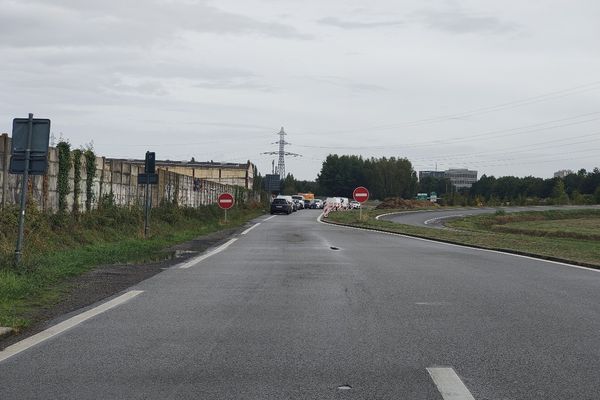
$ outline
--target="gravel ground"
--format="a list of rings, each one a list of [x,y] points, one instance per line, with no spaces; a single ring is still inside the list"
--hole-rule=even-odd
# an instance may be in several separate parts
[[[0,350],[14,343],[24,339],[46,329],[54,324],[54,321],[64,315],[88,306],[120,292],[158,273],[167,268],[180,263],[224,241],[237,232],[241,228],[232,228],[199,237],[193,240],[171,247],[172,257],[163,261],[144,264],[124,264],[99,266],[84,274],[66,281],[65,292],[62,300],[56,304],[38,309],[27,317],[33,322],[29,327],[18,334],[5,337],[0,339]]]

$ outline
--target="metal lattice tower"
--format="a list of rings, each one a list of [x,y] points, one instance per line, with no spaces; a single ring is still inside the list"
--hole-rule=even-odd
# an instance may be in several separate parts
[[[284,136],[286,135],[283,126],[278,134],[280,137],[279,141],[272,143],[279,145],[279,152],[266,152],[262,154],[278,155],[278,164],[275,172],[279,175],[281,179],[285,179],[285,156],[292,156],[296,157],[301,156],[300,154],[292,153],[285,151],[285,145],[290,145],[291,143],[285,141]]]

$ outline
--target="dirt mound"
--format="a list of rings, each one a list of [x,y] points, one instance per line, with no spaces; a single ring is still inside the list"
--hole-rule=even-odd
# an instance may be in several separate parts
[[[427,208],[435,208],[439,207],[439,205],[426,200],[408,200],[400,198],[388,198],[376,206],[376,209],[404,209]]]

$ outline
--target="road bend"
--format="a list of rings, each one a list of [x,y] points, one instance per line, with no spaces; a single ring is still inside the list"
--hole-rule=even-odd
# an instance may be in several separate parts
[[[317,223],[318,211],[306,210],[287,216],[261,217],[232,239],[191,262],[167,270],[110,299],[53,322],[54,330],[38,340],[0,352],[0,399],[454,399],[596,399],[600,390],[600,335],[600,272],[551,262]]]

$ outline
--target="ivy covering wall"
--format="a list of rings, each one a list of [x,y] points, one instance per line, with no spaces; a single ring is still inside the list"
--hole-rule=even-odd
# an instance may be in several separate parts
[[[57,187],[59,212],[63,213],[67,211],[67,197],[70,191],[69,180],[69,173],[71,166],[71,159],[70,144],[65,141],[60,141],[57,145],[59,162],[58,167]]]

